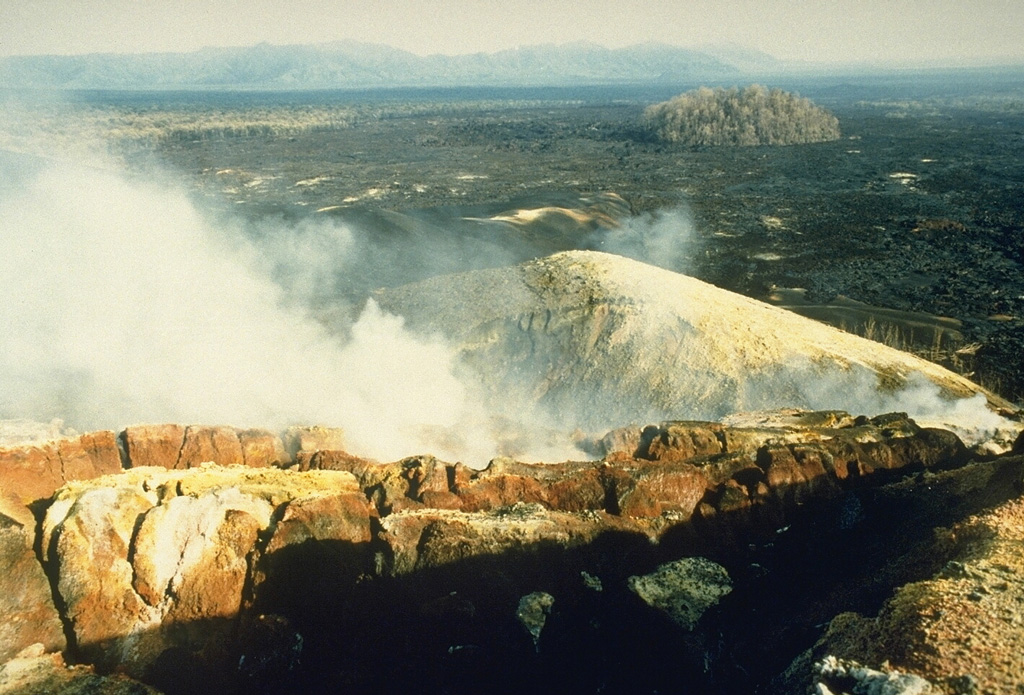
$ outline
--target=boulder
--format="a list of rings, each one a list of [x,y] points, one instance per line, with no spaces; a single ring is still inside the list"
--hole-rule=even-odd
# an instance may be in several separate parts
[[[521,598],[518,604],[516,612],[516,618],[530,636],[533,642],[535,650],[539,651],[541,634],[555,600],[553,596],[545,592],[534,592]]]
[[[720,599],[732,591],[732,582],[724,567],[704,558],[693,557],[662,564],[649,574],[629,577],[627,586],[644,602],[668,615],[671,620],[686,630],[693,630],[706,611],[717,604]]]

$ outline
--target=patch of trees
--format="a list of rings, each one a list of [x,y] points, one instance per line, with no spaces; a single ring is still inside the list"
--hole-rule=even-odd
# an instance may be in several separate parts
[[[754,84],[743,88],[701,88],[648,107],[644,113],[644,121],[657,137],[665,141],[691,145],[783,145],[830,141],[840,138],[839,120],[828,111],[795,94]]]

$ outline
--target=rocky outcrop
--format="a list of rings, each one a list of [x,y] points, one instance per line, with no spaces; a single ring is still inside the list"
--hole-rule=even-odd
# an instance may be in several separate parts
[[[185,469],[208,462],[224,465],[238,464],[253,467],[282,466],[292,461],[281,437],[265,430],[252,429],[244,430],[227,427],[184,426],[169,424],[165,425],[143,425],[127,427],[120,435],[126,454],[127,467],[159,466],[170,469]],[[284,440],[295,443],[294,453],[307,443],[302,438],[304,432],[333,431],[326,428],[290,428],[285,434]]]
[[[388,515],[381,520],[382,530],[381,538],[387,547],[390,561],[387,571],[393,577],[427,569],[432,569],[478,557],[500,557],[525,553],[545,546],[568,550],[590,544],[601,535],[610,531],[642,533],[642,527],[625,518],[598,513],[580,515],[550,511],[537,504],[521,503],[484,513],[471,513],[449,510],[409,510]]]
[[[49,500],[33,502],[38,519],[17,495],[0,503],[0,558],[8,569],[0,579],[0,630],[8,659],[37,641],[45,652],[63,651],[103,673],[122,672],[166,692],[334,692],[342,682],[355,692],[373,690],[373,676],[365,666],[385,649],[394,654],[393,687],[441,693],[462,681],[479,686],[496,678],[512,691],[545,691],[544,679],[580,672],[587,691],[673,690],[692,682],[710,686],[731,658],[714,645],[743,638],[727,620],[734,613],[753,620],[767,608],[744,609],[770,565],[758,556],[796,537],[789,524],[804,524],[808,540],[862,525],[873,491],[900,484],[921,492],[900,502],[912,510],[943,477],[977,469],[975,489],[1020,484],[1012,456],[970,466],[968,449],[950,432],[919,427],[902,413],[871,418],[794,412],[751,415],[732,424],[678,421],[617,430],[589,444],[597,459],[534,465],[500,458],[481,471],[422,455],[382,464],[336,450],[294,451],[273,466],[245,465],[246,446],[273,457],[285,449],[284,439],[230,428],[132,427],[121,437],[129,467],[115,474],[65,483]],[[805,659],[803,685],[828,653],[877,667],[883,652],[858,653],[834,638]],[[884,619],[838,618],[829,634],[870,624],[875,636]],[[628,682],[608,669],[627,655],[644,682]],[[940,671],[893,659],[894,666],[932,681]],[[943,500],[969,500],[979,495],[951,487]],[[237,460],[233,465],[195,462],[206,455]],[[973,607],[1004,590],[985,584],[987,592]],[[140,460],[165,464],[133,468]]]
[[[205,463],[254,467],[288,467],[301,455],[308,456],[319,450],[335,450],[344,448],[344,435],[340,429],[320,426],[292,426],[280,435],[262,429],[243,429],[221,426],[185,426],[174,424],[129,426],[121,432],[102,431],[79,435],[61,435],[54,426],[45,432],[53,438],[32,437],[20,444],[14,436],[8,438],[7,444],[0,447],[0,490],[18,496],[25,504],[49,497],[65,483],[115,473],[125,468],[157,466],[168,469],[187,469]]]
[[[935,692],[952,695],[969,692],[1017,692],[1024,688],[1024,568],[1021,551],[1024,540],[1024,498],[1017,497],[986,512],[969,518],[951,528],[937,530],[933,553],[944,560],[943,567],[930,578],[900,587],[874,618],[846,612],[834,618],[817,644],[793,663],[776,692],[791,691],[807,678],[807,663],[822,655],[872,665],[885,664],[923,682],[931,682]]]
[[[152,467],[132,469],[116,476],[66,485],[56,494],[42,525],[42,544],[78,655],[105,670],[116,668],[144,678],[171,649],[176,654],[201,655],[203,661],[227,657],[222,647],[234,630],[243,603],[253,600],[249,586],[258,595],[261,573],[284,547],[312,539],[335,538],[357,543],[368,541],[370,508],[352,474],[331,471],[293,472],[207,465],[185,472]]]

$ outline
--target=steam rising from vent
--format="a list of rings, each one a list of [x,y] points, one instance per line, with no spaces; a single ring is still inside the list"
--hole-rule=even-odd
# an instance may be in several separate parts
[[[131,181],[118,174],[85,166],[63,164],[43,169],[0,197],[0,275],[4,299],[0,308],[0,417],[63,418],[75,429],[118,428],[130,423],[169,421],[276,427],[292,423],[320,423],[344,427],[355,452],[390,459],[429,450],[440,455],[490,457],[495,447],[474,423],[479,407],[452,372],[452,356],[441,340],[409,334],[400,318],[383,313],[370,301],[349,329],[350,339],[345,344],[293,307],[283,308],[280,288],[252,267],[253,250],[236,235],[213,229],[183,193],[164,185]],[[421,439],[424,427],[435,433],[456,428],[460,437],[448,448]]]
[[[497,454],[550,462],[580,456],[568,433],[577,427],[599,435],[609,428],[675,418],[717,419],[738,409],[782,407],[840,408],[869,415],[893,409],[953,421],[979,416],[978,427],[991,429],[1003,423],[985,407],[984,398],[945,401],[934,384],[948,381],[953,392],[972,394],[978,387],[940,368],[681,275],[604,253],[573,251],[521,265],[434,278],[367,297],[368,283],[418,265],[420,274],[449,271],[450,253],[430,245],[440,237],[412,221],[401,240],[383,240],[329,218],[255,230],[234,219],[215,223],[168,180],[140,181],[103,167],[0,158],[0,418],[63,419],[75,429],[113,428],[141,422],[178,422],[279,428],[293,423],[344,427],[351,452],[388,461],[424,452],[480,467]],[[580,244],[677,270],[685,264],[692,228],[684,210],[592,229]],[[470,267],[507,266],[525,249],[484,245],[459,262]],[[877,368],[884,362],[901,374],[928,373],[895,395],[879,392]],[[821,365],[837,356],[837,364],[871,366],[830,375]]]
[[[693,221],[689,211],[685,206],[672,209],[655,212],[627,220],[624,224],[608,228],[595,235],[590,244],[590,248],[631,258],[663,268],[680,272],[691,270],[695,244]]]

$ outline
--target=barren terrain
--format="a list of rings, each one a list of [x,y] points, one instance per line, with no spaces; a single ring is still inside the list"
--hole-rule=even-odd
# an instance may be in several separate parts
[[[540,231],[511,227],[485,232],[465,221],[547,206],[578,208],[605,192],[621,195],[622,205],[614,214],[657,215],[682,207],[692,219],[692,226],[643,258],[755,298],[770,299],[778,288],[805,288],[804,304],[832,306],[849,298],[879,309],[953,318],[951,345],[931,332],[915,333],[898,314],[817,311],[818,316],[941,360],[1013,400],[1024,394],[1022,351],[1024,304],[1024,90],[1016,73],[925,75],[821,80],[795,86],[838,115],[843,138],[835,142],[785,147],[680,147],[656,143],[639,126],[643,107],[676,92],[667,88],[611,88],[240,94],[86,94],[74,110],[54,106],[28,129],[80,143],[83,135],[106,137],[120,157],[139,166],[156,157],[213,204],[256,219],[331,215],[371,229],[376,238],[437,241],[448,260],[437,270],[456,271],[486,265],[485,254],[500,248],[503,262],[517,262],[565,249],[600,245],[572,225],[548,225]],[[372,278],[390,285],[421,278],[428,270]],[[8,146],[32,149],[24,129]]]

